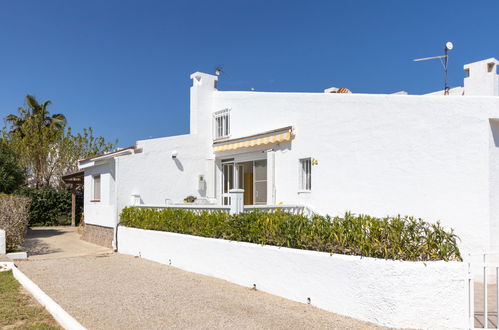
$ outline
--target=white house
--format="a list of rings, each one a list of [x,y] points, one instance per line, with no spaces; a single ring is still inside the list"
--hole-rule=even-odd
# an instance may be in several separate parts
[[[447,97],[442,91],[425,95],[349,93],[347,89],[328,88],[324,93],[294,93],[242,91],[221,91],[217,89],[217,76],[199,72],[191,74],[192,84],[190,95],[190,134],[137,141],[136,145],[109,154],[79,161],[79,168],[85,172],[84,212],[87,231],[104,238],[109,245],[113,238],[113,230],[118,225],[120,209],[133,204],[165,206],[180,203],[189,195],[197,197],[196,203],[222,205],[230,203],[228,193],[231,188],[244,188],[244,205],[304,204],[322,214],[341,215],[348,211],[376,216],[397,215],[412,215],[430,221],[440,220],[445,227],[452,227],[461,238],[461,248],[465,251],[497,247],[499,243],[499,100],[498,61],[493,58],[463,66],[465,70],[464,86],[451,89]]]

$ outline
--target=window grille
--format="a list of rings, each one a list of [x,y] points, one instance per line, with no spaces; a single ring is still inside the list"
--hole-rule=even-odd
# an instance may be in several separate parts
[[[218,139],[225,138],[230,136],[230,111],[229,109],[225,109],[214,113],[214,139]]]
[[[304,159],[300,159],[300,190],[305,191],[310,191],[311,189],[311,164],[312,166],[311,158],[306,158]]]

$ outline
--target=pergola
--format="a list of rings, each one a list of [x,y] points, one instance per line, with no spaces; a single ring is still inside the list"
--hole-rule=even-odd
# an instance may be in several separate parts
[[[72,215],[71,226],[75,227],[76,221],[76,191],[79,185],[83,187],[84,181],[84,171],[80,171],[68,174],[67,174],[62,177],[63,182],[67,184],[71,184],[72,190]]]

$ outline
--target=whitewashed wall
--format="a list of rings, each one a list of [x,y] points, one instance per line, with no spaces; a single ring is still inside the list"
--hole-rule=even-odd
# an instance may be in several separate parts
[[[461,238],[460,246],[464,252],[490,247],[499,232],[499,205],[495,205],[495,193],[499,163],[491,160],[497,148],[492,142],[490,118],[499,118],[499,98],[488,96],[431,96],[301,93],[224,92],[214,88],[216,77],[196,72],[192,77],[196,81],[191,89],[191,134],[172,137],[138,141],[137,145],[143,153],[116,158],[117,186],[117,212],[130,203],[130,194],[139,194],[144,204],[165,204],[166,199],[180,203],[188,194],[213,200],[219,195],[220,185],[214,158],[231,158],[233,154],[214,155],[211,150],[212,138],[212,113],[222,109],[231,109],[231,139],[291,125],[295,128],[296,137],[290,144],[267,147],[275,150],[275,178],[269,184],[268,195],[275,188],[275,201],[285,203],[306,203],[323,213],[340,216],[346,211],[382,216],[399,214],[420,217],[430,221],[440,220],[445,227],[452,227]],[[299,158],[315,157],[320,163],[312,168],[312,192],[301,194],[298,190]],[[207,181],[206,191],[198,191],[199,175],[203,175]],[[177,160],[172,160],[170,153],[175,150],[179,153]],[[468,88],[479,85],[477,81],[468,81]]]
[[[499,176],[499,118],[494,118],[489,121],[490,125],[489,136],[489,185],[490,196],[489,200],[490,206],[490,230],[489,237],[491,250],[495,251],[499,251]]]
[[[118,189],[119,193],[118,200],[119,210],[130,204],[130,195],[135,194],[140,195],[141,203],[165,205],[165,200],[170,199],[172,203],[179,203],[187,196],[192,195],[209,199],[214,197],[214,191],[199,191],[199,175],[203,175],[209,186],[213,186],[213,160],[209,160],[206,155],[209,150],[206,146],[192,135],[184,135],[173,137],[138,141],[137,146],[142,149],[141,153],[123,157],[117,159],[117,169],[119,178]],[[173,160],[171,155],[174,150],[178,152],[177,158]]]
[[[339,255],[331,255],[326,253],[283,248],[170,233],[129,228],[119,226],[118,231],[118,251],[176,267],[185,270],[219,278],[247,287],[252,287],[256,284],[257,289],[305,304],[310,297],[312,305],[332,312],[391,327],[418,328],[467,328],[467,314],[466,267],[465,263],[449,262],[407,262]]]
[[[402,214],[425,218],[430,221],[441,220],[446,227],[453,227],[462,239],[463,250],[476,249],[488,246],[490,208],[489,199],[489,175],[499,168],[489,168],[490,117],[499,117],[499,97],[489,97],[377,95],[231,92],[216,92],[213,109],[230,108],[233,137],[243,136],[293,124],[297,137],[291,142],[291,150],[276,151],[276,202],[294,203],[306,200],[316,209],[332,215],[340,215],[347,211],[380,216]],[[298,192],[299,158],[312,157],[318,159],[319,164],[312,167],[312,192],[304,196]]]
[[[110,162],[87,169],[85,169],[84,185],[84,211],[85,223],[108,227],[114,227],[117,223],[115,196],[115,172],[114,161],[111,160]],[[100,173],[101,177],[101,198],[99,202],[92,201],[93,193],[93,176]]]

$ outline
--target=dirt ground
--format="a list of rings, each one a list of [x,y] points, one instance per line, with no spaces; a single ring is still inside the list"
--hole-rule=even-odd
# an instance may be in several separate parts
[[[383,329],[375,325],[321,310],[312,306],[291,301],[262,292],[232,284],[226,281],[183,271],[173,267],[130,256],[114,253],[86,242],[76,242],[75,233],[72,228],[59,230],[58,228],[31,230],[28,244],[35,253],[29,260],[16,262],[19,268],[68,312],[89,329],[161,329],[168,328],[191,329],[356,329],[364,328]],[[82,246],[88,246],[88,251]]]

